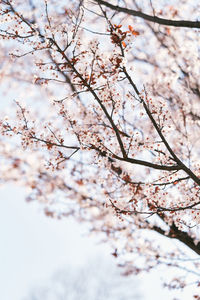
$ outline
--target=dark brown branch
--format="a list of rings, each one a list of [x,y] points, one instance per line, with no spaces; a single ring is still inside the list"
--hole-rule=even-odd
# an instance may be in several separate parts
[[[162,141],[173,158],[174,160],[180,168],[178,169],[181,169],[185,171],[190,177],[195,182],[199,185],[200,185],[200,179],[178,158],[168,143],[163,134],[161,130],[157,124],[152,114],[147,105],[141,96],[139,91],[137,87],[133,81],[131,77],[128,73],[125,67],[123,67],[123,71],[126,76],[126,77],[133,88],[135,92],[139,98],[141,103],[142,103],[145,110],[155,129],[160,137]]]
[[[158,23],[158,24],[162,25],[178,27],[195,28],[200,28],[200,22],[198,21],[178,20],[173,20],[161,18],[156,16],[152,16],[144,13],[140,11],[132,10],[134,9],[129,9],[124,7],[120,7],[107,2],[108,1],[98,0],[93,0],[96,2],[101,5],[103,5],[110,8],[111,9],[120,12],[126,13],[126,14],[141,18],[150,22]]]
[[[195,243],[193,238],[186,232],[180,230],[176,227],[174,223],[170,226],[170,229],[168,233],[158,226],[154,225],[153,227],[152,224],[150,229],[153,230],[166,237],[179,240],[181,242],[191,249],[196,253],[200,255],[200,242],[196,243],[198,244]],[[113,202],[114,201],[110,200],[112,206],[115,210],[117,214],[131,215],[146,214],[150,216],[151,216],[158,213],[156,212],[146,211],[142,212],[141,210],[141,212],[134,210],[135,211],[130,210],[126,210],[118,208]],[[149,222],[147,220],[146,222],[147,226],[149,226]],[[159,214],[159,218],[160,216],[163,220],[164,221],[163,217]]]
[[[56,147],[68,149],[77,150],[77,151],[80,150],[80,147],[74,146],[68,146],[61,143],[60,144],[56,143],[46,140],[41,139],[33,135],[28,136],[31,138],[29,139],[32,139],[36,141],[44,143],[48,146],[52,147]],[[21,134],[19,131],[18,134]]]
[[[169,171],[173,171],[176,170],[176,171],[180,170],[180,167],[177,165],[168,166],[166,165],[160,165],[145,161],[131,158],[125,157],[127,158],[120,157],[112,153],[112,158],[110,157],[108,157],[108,158],[110,162],[114,162],[113,158],[114,158],[117,160],[128,162],[134,164],[136,164],[151,168],[159,170]],[[90,149],[93,149],[97,151],[101,156],[106,157],[107,154],[106,151],[103,151],[99,149],[99,148],[94,145],[91,145]],[[121,174],[122,170],[120,173]]]
[[[68,83],[69,84],[72,91],[73,92],[77,94],[77,91],[74,85],[70,79],[70,77],[62,71],[59,65],[53,57],[50,50],[48,50],[48,54],[51,60],[55,65],[57,68],[58,72],[62,74],[62,75],[65,79],[66,83]]]
[[[116,159],[132,163],[133,164],[143,165],[144,166],[159,170],[171,171],[175,170],[179,170],[182,168],[178,165],[173,165],[169,166],[165,165],[160,165],[145,161],[131,158],[123,158],[116,155],[114,155],[114,159],[115,157]]]
[[[93,96],[100,106],[106,117],[110,123],[116,135],[117,140],[121,150],[123,157],[125,157],[127,156],[119,131],[112,118],[109,114],[106,108],[101,101],[98,96],[95,92],[83,77],[77,70],[71,62],[70,60],[61,49],[57,43],[52,39],[51,38],[52,43],[56,46],[59,53],[61,54],[68,64],[69,68],[70,67],[74,73],[81,81],[87,88],[88,90]]]
[[[174,225],[170,226],[170,230],[168,234],[166,234],[166,232],[159,227],[155,225],[151,228],[153,230],[164,236],[168,237],[169,238],[176,239],[178,240],[187,246],[191,249],[196,253],[200,255],[200,243],[199,241],[196,245],[194,242],[193,238],[189,236],[189,234],[180,230],[173,224]]]
[[[191,209],[195,209],[194,207],[200,204],[200,201],[199,201],[195,203],[193,203],[193,204],[182,207],[183,206],[179,207],[174,207],[168,208],[160,206],[155,205],[157,206],[154,207],[158,210],[156,211],[168,211],[173,212],[178,211],[182,211],[187,209],[187,210]],[[196,210],[200,210],[200,208],[196,208]]]
[[[155,214],[156,214],[156,212],[146,211],[129,210],[125,209],[121,209],[115,205],[113,201],[110,198],[110,202],[113,208],[117,214],[130,215],[147,215],[151,216]]]

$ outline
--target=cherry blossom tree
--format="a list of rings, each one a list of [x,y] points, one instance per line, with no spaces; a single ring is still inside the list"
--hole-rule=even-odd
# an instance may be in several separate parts
[[[5,103],[1,121],[1,182],[13,180],[28,187],[28,201],[36,200],[42,202],[47,216],[59,218],[74,215],[78,220],[89,222],[91,231],[103,233],[103,238],[113,245],[113,253],[126,274],[149,270],[163,264],[173,268],[183,269],[184,274],[190,272],[197,276],[194,283],[199,285],[199,275],[200,233],[199,229],[200,213],[199,191],[200,187],[199,136],[200,119],[199,108],[200,93],[199,34],[200,23],[197,18],[200,7],[197,1],[171,1],[161,3],[157,1],[107,1],[95,0],[91,1],[17,0],[0,0],[1,72],[2,98],[14,100],[11,105]],[[187,277],[177,277],[165,284],[172,288],[184,288],[187,284]],[[167,249],[163,241],[167,239],[177,241],[172,248]],[[192,251],[198,256],[191,261]],[[189,267],[184,265],[189,261]]]

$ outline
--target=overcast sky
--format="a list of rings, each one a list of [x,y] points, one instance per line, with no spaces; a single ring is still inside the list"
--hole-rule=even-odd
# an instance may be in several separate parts
[[[76,223],[72,220],[64,220],[59,221],[48,218],[43,214],[41,206],[36,203],[29,204],[24,201],[25,195],[22,188],[18,188],[12,185],[8,185],[0,189],[0,287],[0,299],[5,300],[21,300],[28,295],[32,288],[46,281],[58,270],[68,266],[76,266],[84,264],[92,256],[112,259],[114,264],[114,258],[110,255],[111,251],[107,244],[99,244],[96,237],[88,237],[86,234],[86,229],[85,225]],[[154,300],[158,299],[167,300],[172,299],[171,294],[166,290],[162,288],[159,277],[163,275],[155,271],[154,273],[137,277],[140,295],[142,293],[141,300]],[[190,300],[188,292],[181,295],[181,300]]]

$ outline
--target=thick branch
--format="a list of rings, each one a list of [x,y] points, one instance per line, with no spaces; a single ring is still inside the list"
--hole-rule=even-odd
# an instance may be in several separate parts
[[[152,229],[157,232],[169,238],[177,239],[178,240],[187,246],[199,255],[200,255],[200,243],[199,241],[196,245],[194,242],[193,238],[189,236],[187,232],[180,231],[174,224],[171,227],[170,225],[170,230],[168,234],[166,234],[166,232],[159,227],[157,226],[153,226]]]
[[[108,1],[98,0],[93,0],[99,4],[103,5],[110,8],[111,9],[120,12],[126,13],[126,14],[141,18],[148,21],[160,24],[161,25],[172,26],[177,27],[196,28],[200,28],[200,22],[198,21],[178,20],[174,20],[166,19],[155,16],[148,15],[140,11],[132,10],[134,9],[129,9],[124,7],[120,7],[107,2]]]
[[[123,158],[116,155],[114,155],[114,158],[134,164],[142,165],[148,167],[159,170],[171,171],[175,170],[179,170],[182,168],[178,165],[171,165],[171,166],[155,164],[150,162],[145,161],[131,158]]]
[[[169,171],[173,171],[175,170],[177,171],[181,169],[179,165],[171,165],[171,166],[155,164],[147,161],[136,159],[125,157],[127,158],[121,157],[113,153],[112,154],[112,158],[110,157],[108,157],[108,158],[110,162],[114,162],[113,158],[115,158],[117,160],[119,160],[127,162],[134,164],[136,164],[151,168],[159,170]],[[93,145],[89,148],[91,149],[95,149],[100,155],[104,157],[107,155],[106,151],[103,151],[99,149],[99,148],[94,145]]]

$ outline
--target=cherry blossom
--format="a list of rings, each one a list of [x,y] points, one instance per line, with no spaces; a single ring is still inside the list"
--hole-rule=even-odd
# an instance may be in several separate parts
[[[113,245],[115,256],[127,275],[154,268],[163,264],[169,267],[181,269],[199,276],[199,263],[195,260],[192,265],[188,254],[179,246],[168,250],[162,244],[162,239],[175,239],[199,256],[200,252],[199,228],[200,216],[200,205],[199,196],[200,176],[199,151],[200,147],[199,132],[200,119],[199,110],[200,85],[199,72],[199,33],[200,23],[196,21],[199,4],[195,2],[176,1],[166,6],[159,3],[139,4],[135,1],[124,1],[122,6],[115,5],[117,1],[71,1],[67,4],[62,1],[20,1],[2,0],[0,14],[1,71],[2,95],[7,98],[16,100],[1,114],[1,142],[0,149],[2,164],[1,183],[12,180],[27,187],[27,201],[37,200],[43,203],[45,214],[50,217],[60,218],[72,215],[81,221],[90,222],[91,231],[103,233],[104,238]],[[171,283],[164,283],[170,288],[184,288],[187,284],[187,279],[173,278]],[[189,267],[182,266],[189,261]],[[199,279],[195,279],[195,284],[199,284]]]

